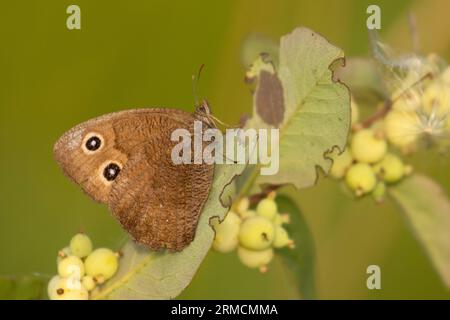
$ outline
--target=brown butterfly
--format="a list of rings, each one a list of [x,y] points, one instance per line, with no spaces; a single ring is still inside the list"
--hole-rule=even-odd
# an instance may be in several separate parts
[[[67,176],[76,183],[94,200],[108,205],[112,213],[135,241],[153,250],[166,248],[172,251],[179,251],[186,247],[193,239],[201,211],[207,199],[213,178],[214,165],[203,164],[173,164],[171,157],[172,148],[177,142],[171,141],[171,133],[176,129],[183,128],[193,132],[194,120],[202,120],[204,130],[215,125],[211,119],[208,105],[205,101],[193,114],[173,109],[154,108],[127,110],[98,117],[77,125],[64,134],[54,145],[54,156],[59,165]]]

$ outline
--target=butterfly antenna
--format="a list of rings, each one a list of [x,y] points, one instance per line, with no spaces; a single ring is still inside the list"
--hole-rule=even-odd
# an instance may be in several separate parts
[[[203,64],[202,64],[199,69],[197,73],[197,75],[192,75],[192,87],[195,105],[196,106],[197,106],[201,103],[199,103],[198,94],[198,86],[201,74],[202,71],[205,65]]]
[[[197,75],[192,75],[193,85],[193,93],[195,101],[195,106],[200,106],[200,105],[198,97],[198,86],[200,79],[201,74],[206,64],[202,64],[199,69],[197,73]],[[217,125],[214,123],[216,122],[222,125],[227,128],[229,128],[234,127],[222,121],[210,113],[209,112],[208,116],[217,128]]]
[[[234,127],[222,121],[213,115],[211,114],[209,114],[209,117],[213,120],[217,122],[227,128],[231,128]]]

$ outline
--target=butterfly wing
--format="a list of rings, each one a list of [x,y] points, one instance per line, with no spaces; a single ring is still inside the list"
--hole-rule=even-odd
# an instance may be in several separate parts
[[[104,173],[105,168],[111,163],[115,163],[121,166],[125,165],[134,149],[137,145],[145,144],[149,138],[160,133],[160,123],[166,127],[170,124],[183,127],[194,121],[193,116],[186,112],[173,109],[145,108],[141,109],[126,110],[93,118],[74,127],[62,135],[54,145],[54,157],[66,176],[81,187],[86,194],[96,201],[107,204],[110,191],[114,181],[105,180]],[[86,146],[90,137],[98,138],[100,148],[93,150],[88,150]]]
[[[95,118],[78,125],[67,132],[56,142],[54,149],[55,159],[68,177],[77,184],[92,198],[109,206],[113,214],[136,241],[153,249],[168,248],[172,250],[180,250],[193,240],[198,219],[209,192],[213,176],[213,165],[200,164],[184,165],[175,165],[171,159],[172,148],[176,143],[170,140],[173,130],[183,128],[192,133],[196,117],[190,113],[173,109],[149,108],[122,111]],[[105,171],[112,164],[119,165],[120,173],[112,179],[106,179]],[[86,149],[89,136],[99,138],[100,147],[94,151]]]
[[[178,114],[172,115],[150,115],[145,118],[136,119],[128,118],[115,123],[116,141],[117,148],[128,155],[128,160],[113,185],[109,197],[108,204],[113,214],[134,239],[137,242],[155,250],[166,248],[173,251],[178,251],[184,248],[193,240],[200,213],[208,196],[213,177],[214,166],[205,164],[174,164],[171,157],[172,149],[177,142],[170,141],[171,133],[174,129],[184,128],[192,132],[194,117],[188,113]],[[138,142],[130,143],[130,137]]]

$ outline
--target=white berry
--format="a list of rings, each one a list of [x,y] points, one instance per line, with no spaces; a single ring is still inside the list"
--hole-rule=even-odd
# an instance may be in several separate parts
[[[389,183],[393,183],[399,181],[405,174],[405,167],[401,159],[397,156],[388,152],[381,161],[374,166],[375,171],[385,182]]]
[[[89,255],[92,251],[92,243],[89,237],[83,233],[79,233],[72,237],[72,238],[70,242],[70,249],[72,254],[80,258],[83,258]]]
[[[250,250],[243,247],[238,247],[237,253],[240,260],[244,265],[250,268],[259,268],[261,272],[267,272],[267,266],[273,258],[274,254],[273,249],[271,248],[259,251]]]
[[[49,299],[54,300],[89,300],[89,294],[87,290],[81,285],[80,281],[75,279],[69,278],[65,278],[58,276],[54,276],[50,281],[48,285],[48,293]]]
[[[72,277],[80,279],[85,273],[85,268],[82,260],[79,258],[75,256],[71,255],[61,260],[58,265],[58,274],[62,277],[67,278]]]
[[[214,226],[215,234],[215,238],[213,243],[213,247],[216,251],[224,253],[230,252],[234,250],[237,246],[239,241],[238,238],[241,221],[240,217],[232,211],[229,211],[223,222]]]
[[[340,179],[344,177],[346,172],[351,165],[352,165],[353,159],[351,153],[347,148],[342,154],[338,155],[332,155],[333,163],[329,172],[332,177],[336,179]]]
[[[274,224],[269,220],[263,217],[259,216],[255,216],[247,219],[242,222],[239,234],[239,243],[244,247],[253,250],[262,250],[266,249],[271,246],[274,236]]]
[[[100,248],[95,250],[86,258],[85,263],[86,274],[96,279],[108,280],[115,274],[118,268],[118,257],[112,250],[105,248]]]
[[[86,290],[88,291],[92,291],[96,287],[96,283],[93,277],[91,276],[84,276],[81,281],[81,283]]]
[[[272,220],[278,211],[276,202],[272,199],[270,198],[265,198],[260,201],[257,206],[256,209],[257,214],[270,220]]]
[[[370,165],[363,163],[357,163],[348,170],[345,178],[346,182],[350,189],[354,191],[357,196],[360,196],[367,193],[371,192],[374,188],[377,182],[376,176],[374,170]]]
[[[273,243],[273,247],[276,248],[282,248],[288,246],[292,248],[294,244],[293,240],[291,239],[290,238],[288,233],[286,229],[285,229],[281,226],[276,226],[275,231],[275,235]]]
[[[385,154],[387,150],[387,143],[381,135],[380,133],[372,129],[364,129],[359,131],[354,134],[351,140],[351,150],[354,160],[355,158],[358,162],[369,163],[374,163],[379,161]]]

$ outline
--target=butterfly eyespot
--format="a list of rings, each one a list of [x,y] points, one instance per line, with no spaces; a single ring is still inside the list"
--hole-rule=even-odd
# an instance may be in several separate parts
[[[103,147],[104,141],[103,137],[100,134],[93,132],[86,135],[83,140],[82,147],[83,151],[87,154],[91,154],[98,151]]]
[[[87,149],[90,151],[94,151],[100,148],[101,144],[101,140],[97,136],[93,136],[88,139],[85,144],[86,149]]]
[[[104,168],[103,173],[104,178],[108,181],[112,181],[115,180],[119,173],[120,173],[121,169],[119,165],[115,163],[110,163]]]

